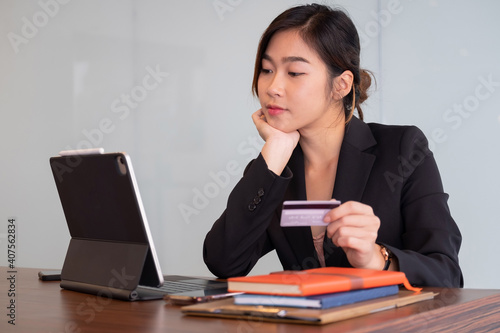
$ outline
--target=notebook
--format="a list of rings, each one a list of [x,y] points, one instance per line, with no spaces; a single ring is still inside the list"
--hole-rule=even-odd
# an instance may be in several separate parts
[[[125,153],[105,153],[101,149],[93,149],[61,152],[58,157],[50,157],[50,165],[71,237],[61,273],[61,288],[129,301],[161,299],[166,295],[191,291],[201,291],[220,289],[221,294],[227,288],[227,284],[216,280],[192,278],[181,276],[163,276],[134,174],[130,157]]]
[[[259,294],[294,296],[309,296],[329,293],[342,292],[351,290],[371,288],[392,285],[404,284],[407,289],[416,292],[422,289],[411,286],[404,273],[399,271],[389,271],[366,269],[347,267],[322,267],[300,271],[286,271],[274,272],[269,274],[228,278],[228,289],[235,292],[245,292]]]

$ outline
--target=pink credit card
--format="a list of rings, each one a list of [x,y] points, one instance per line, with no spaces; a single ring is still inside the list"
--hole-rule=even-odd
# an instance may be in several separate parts
[[[328,225],[323,221],[324,216],[332,209],[337,207],[342,203],[339,201],[311,201],[297,200],[295,201],[285,201],[283,205],[280,223],[281,227],[311,226],[324,226]]]

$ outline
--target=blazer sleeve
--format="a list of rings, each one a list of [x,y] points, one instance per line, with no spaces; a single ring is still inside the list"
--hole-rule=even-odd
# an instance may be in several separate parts
[[[400,146],[399,175],[402,179],[401,197],[400,206],[403,229],[401,237],[403,248],[400,249],[386,245],[398,259],[400,270],[404,272],[412,284],[424,286],[463,287],[463,278],[459,263],[458,254],[461,243],[461,234],[450,213],[447,203],[448,195],[444,192],[439,172],[434,158],[428,147],[428,143],[423,133],[417,127],[410,127],[403,135]]]
[[[277,208],[281,205],[287,186],[293,175],[288,167],[284,170],[282,175],[278,176],[269,170],[263,157],[260,155],[248,165],[242,178],[234,188],[229,196],[226,209],[207,234],[203,246],[203,258],[210,271],[216,276],[223,278],[247,275],[261,256],[274,249],[270,239],[267,235],[267,229]]]

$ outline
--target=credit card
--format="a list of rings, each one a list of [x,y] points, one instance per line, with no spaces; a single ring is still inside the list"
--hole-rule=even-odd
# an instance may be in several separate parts
[[[308,226],[326,226],[327,224],[323,222],[324,215],[332,209],[337,207],[342,203],[339,201],[309,201],[297,200],[295,201],[285,201],[283,204],[280,225],[283,227]]]

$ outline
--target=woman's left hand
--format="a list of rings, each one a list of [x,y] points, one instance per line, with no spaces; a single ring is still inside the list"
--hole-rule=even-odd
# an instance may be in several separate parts
[[[327,227],[327,235],[336,246],[343,248],[351,265],[357,268],[383,269],[385,261],[380,251],[380,246],[375,243],[377,238],[380,221],[378,217],[374,215],[372,207],[355,201],[349,201],[332,210],[325,215],[324,222],[329,223]]]

